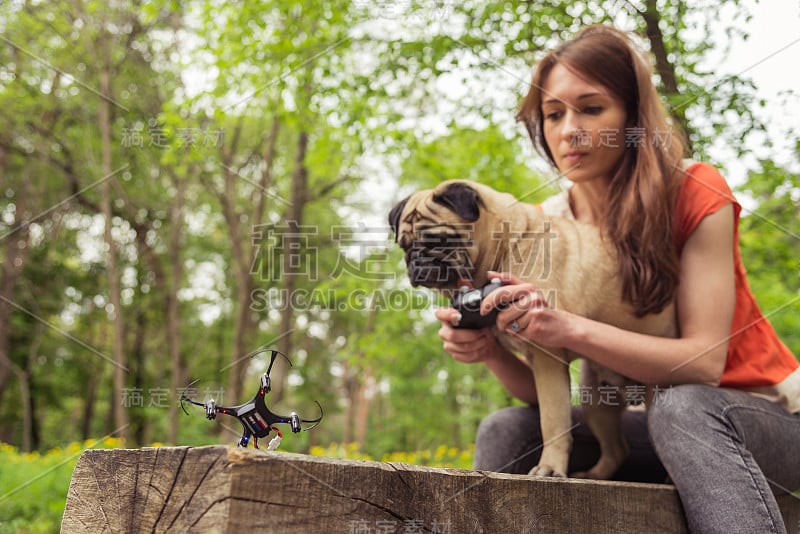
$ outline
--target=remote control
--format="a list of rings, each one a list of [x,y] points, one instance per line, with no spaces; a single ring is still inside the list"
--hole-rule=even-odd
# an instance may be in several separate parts
[[[470,289],[466,287],[462,287],[458,293],[452,298],[451,307],[457,310],[461,313],[461,319],[455,328],[474,329],[478,329],[495,325],[498,311],[507,307],[507,304],[503,304],[486,315],[480,315],[480,310],[482,302],[487,295],[502,286],[500,279],[495,278],[482,288],[476,289]]]

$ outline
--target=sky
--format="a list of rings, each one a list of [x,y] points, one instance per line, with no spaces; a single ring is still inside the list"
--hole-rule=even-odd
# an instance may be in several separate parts
[[[732,42],[731,54],[715,67],[720,76],[740,74],[753,80],[757,86],[759,96],[767,102],[762,119],[767,122],[771,138],[776,146],[768,151],[758,146],[753,147],[761,156],[769,156],[796,171],[800,166],[791,151],[800,133],[800,33],[800,0],[762,0],[758,4],[753,0],[746,0],[743,4],[748,7],[753,15],[753,19],[741,26],[751,34],[747,41]],[[743,179],[743,167],[738,170],[729,170],[729,181],[736,183]],[[754,164],[751,160],[743,163],[747,166]],[[794,128],[795,134],[788,134]],[[785,94],[794,91],[793,95]]]

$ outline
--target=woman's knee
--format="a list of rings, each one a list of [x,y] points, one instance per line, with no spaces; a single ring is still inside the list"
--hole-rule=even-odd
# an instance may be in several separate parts
[[[512,439],[516,436],[524,436],[530,440],[531,433],[539,432],[538,413],[533,407],[508,407],[497,411],[484,418],[479,424],[476,439],[476,445],[481,442]]]
[[[671,387],[660,392],[648,408],[648,429],[655,446],[659,440],[672,438],[682,430],[687,431],[694,428],[703,427],[708,427],[711,420],[719,417],[728,401],[724,391],[712,386],[697,384],[687,384]]]
[[[479,470],[504,471],[516,468],[515,462],[521,451],[529,448],[531,443],[541,440],[540,436],[538,411],[531,407],[512,407],[502,409],[489,415],[480,422],[476,437],[474,467]]]

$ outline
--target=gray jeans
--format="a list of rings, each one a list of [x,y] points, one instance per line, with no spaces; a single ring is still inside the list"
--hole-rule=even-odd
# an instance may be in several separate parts
[[[623,429],[630,446],[630,455],[614,476],[614,480],[664,483],[667,472],[678,489],[691,531],[695,533],[786,533],[774,495],[800,489],[800,414],[790,414],[779,406],[741,391],[698,385],[684,385],[671,388],[668,395],[647,412],[626,411],[623,417]],[[538,407],[511,407],[499,411],[482,420],[477,433],[474,465],[476,469],[513,473],[526,473],[537,463],[541,450],[541,442]],[[568,471],[586,470],[599,458],[599,447],[578,409],[573,409],[573,448]]]

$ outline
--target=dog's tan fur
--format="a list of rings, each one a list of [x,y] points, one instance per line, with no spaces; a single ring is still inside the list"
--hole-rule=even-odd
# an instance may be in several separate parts
[[[478,288],[487,282],[487,270],[509,272],[534,285],[558,308],[627,330],[665,337],[673,337],[677,334],[673,304],[660,313],[637,318],[631,305],[623,301],[617,256],[613,245],[602,237],[598,227],[563,218],[545,216],[538,207],[520,202],[512,196],[478,183],[454,180],[445,182],[433,189],[416,192],[393,209],[390,218],[398,242],[405,251],[412,283],[434,288],[451,297],[460,279],[469,279]],[[515,335],[497,331],[498,337],[504,345],[526,357],[533,372],[538,399],[544,445],[539,463],[530,473],[539,475],[566,476],[572,441],[568,361],[580,356],[558,347],[539,347]],[[587,421],[601,445],[601,458],[594,467],[580,476],[595,478],[610,478],[627,455],[627,446],[621,432],[620,419],[625,406],[623,386],[629,383],[622,377],[595,364],[583,365],[582,384],[596,389],[600,384],[620,387],[616,403],[592,402],[584,406]],[[414,262],[427,257],[426,269],[436,264],[442,269],[437,277],[431,279],[431,271],[420,269]],[[435,243],[437,236],[452,249],[443,252],[425,244]]]

